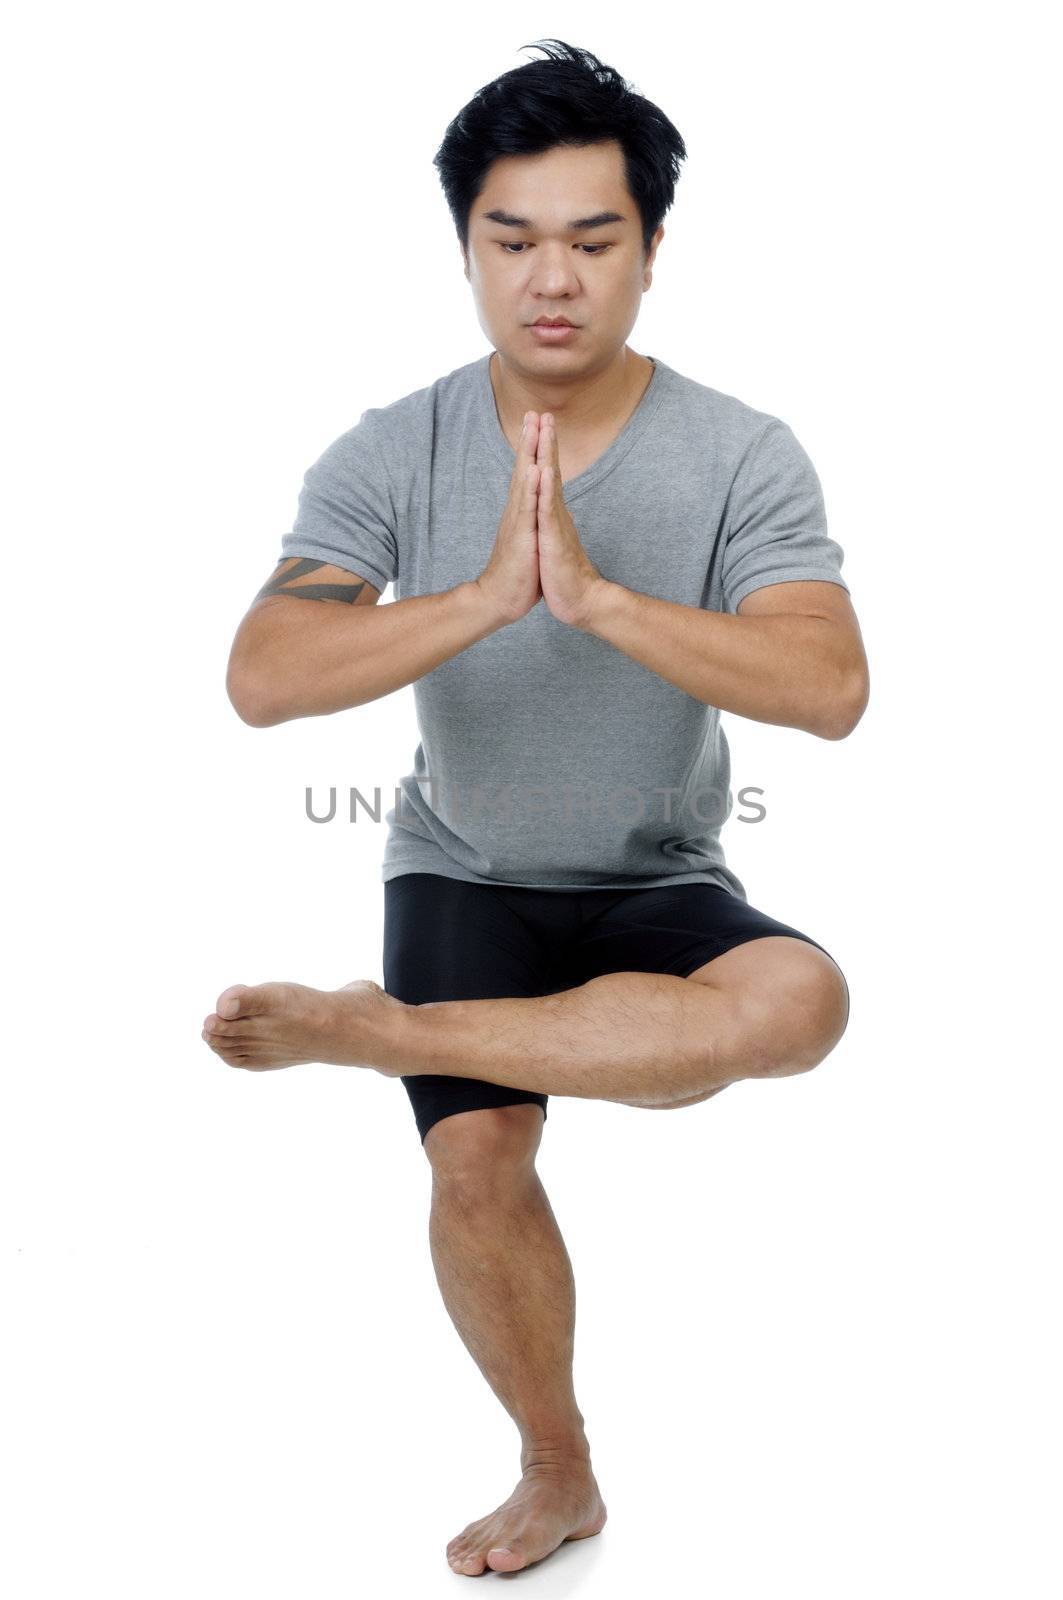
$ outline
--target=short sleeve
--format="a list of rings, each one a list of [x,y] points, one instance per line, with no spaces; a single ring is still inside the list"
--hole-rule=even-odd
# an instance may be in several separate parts
[[[309,557],[357,573],[382,592],[398,574],[398,553],[393,498],[379,448],[366,412],[358,424],[333,441],[305,474],[294,525],[283,537],[281,560],[294,556]]]
[[[822,488],[812,462],[788,425],[774,418],[743,458],[732,486],[725,521],[722,566],[722,588],[725,611],[734,613],[742,599],[760,587],[791,581],[828,580],[850,592],[840,573],[843,557],[842,547],[829,537]]]

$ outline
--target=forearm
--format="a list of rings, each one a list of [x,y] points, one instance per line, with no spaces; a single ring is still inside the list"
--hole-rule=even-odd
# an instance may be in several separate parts
[[[245,720],[262,727],[301,717],[322,715],[365,704],[417,680],[503,625],[475,582],[464,582],[449,590],[376,605],[357,606],[279,598],[265,601],[245,618],[235,641],[230,666],[230,696]],[[233,683],[238,676],[241,687],[238,698]],[[241,639],[243,629],[253,630],[252,636]]]
[[[585,628],[701,702],[754,720],[802,729],[825,738],[841,738],[853,697],[854,672],[845,640],[829,618],[799,615],[737,616],[664,600],[606,581]]]

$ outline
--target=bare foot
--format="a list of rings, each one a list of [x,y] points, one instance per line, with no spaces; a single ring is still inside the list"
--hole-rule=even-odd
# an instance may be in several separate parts
[[[608,1514],[589,1465],[560,1475],[555,1469],[543,1474],[530,1466],[509,1498],[490,1515],[469,1525],[447,1545],[447,1559],[453,1571],[465,1575],[480,1575],[488,1570],[513,1572],[543,1559],[566,1541],[596,1535],[604,1525]]]
[[[404,1004],[370,980],[357,980],[336,991],[322,991],[295,983],[273,982],[252,986],[235,984],[224,990],[218,998],[216,1011],[205,1018],[202,1036],[227,1064],[247,1069],[266,1070],[310,1062],[320,1062],[373,1067],[387,1077],[398,1075],[382,1063],[388,1052],[381,1047]]]

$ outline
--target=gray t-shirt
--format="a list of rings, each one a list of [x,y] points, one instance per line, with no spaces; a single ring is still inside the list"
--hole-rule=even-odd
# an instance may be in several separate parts
[[[642,888],[681,882],[717,883],[746,900],[744,886],[726,865],[718,834],[733,806],[728,748],[718,710],[685,693],[599,637],[556,620],[542,599],[529,613],[457,654],[413,684],[420,737],[411,772],[395,784],[381,879],[430,871],[465,881],[551,889]],[[590,467],[563,485],[564,498],[589,557],[608,580],[684,606],[734,613],[742,598],[764,585],[816,578],[841,585],[842,548],[828,536],[820,481],[809,458],[786,423],[655,361],[649,384],[622,432]],[[282,539],[282,557],[312,557],[356,573],[381,590],[394,583],[395,599],[442,592],[480,575],[491,553],[510,488],[515,453],[500,425],[489,373],[491,352],[391,404],[366,410],[357,424],[334,441],[305,475],[294,526]]]

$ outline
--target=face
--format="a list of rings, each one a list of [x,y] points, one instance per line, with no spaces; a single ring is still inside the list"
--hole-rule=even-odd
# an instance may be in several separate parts
[[[622,146],[614,140],[582,148],[556,147],[537,155],[498,158],[489,168],[484,188],[472,205],[469,221],[469,248],[464,260],[480,324],[490,343],[513,368],[543,380],[585,375],[609,364],[621,350],[636,321],[643,293],[650,286],[653,262],[663,226],[654,235],[648,257],[643,254],[641,217],[625,181]],[[576,330],[557,340],[531,331],[540,316],[569,318]],[[605,213],[613,213],[620,219],[577,228],[572,223]],[[519,224],[498,219],[523,219]]]

